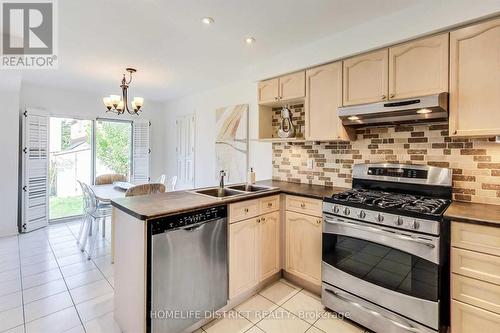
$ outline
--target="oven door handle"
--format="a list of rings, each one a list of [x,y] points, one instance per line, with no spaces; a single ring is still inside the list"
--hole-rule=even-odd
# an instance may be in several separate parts
[[[366,231],[371,231],[379,233],[383,233],[386,236],[402,240],[409,241],[421,244],[429,247],[430,248],[435,248],[434,244],[416,238],[398,234],[385,231],[383,229],[371,226],[364,225],[353,222],[346,222],[324,218],[324,221],[331,224],[337,224],[355,228]]]
[[[347,298],[347,297],[343,296],[336,292],[326,288],[324,290],[331,295],[343,301],[363,310],[364,311],[376,316],[382,317],[397,326],[408,331],[417,333],[421,333],[422,331],[416,327],[412,327],[410,323],[404,324],[399,322],[385,315],[367,307],[361,304]]]

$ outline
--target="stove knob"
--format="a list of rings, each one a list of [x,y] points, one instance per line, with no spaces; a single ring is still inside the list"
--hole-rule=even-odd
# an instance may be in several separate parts
[[[377,217],[377,221],[379,222],[383,222],[384,220],[384,216],[379,213]]]
[[[420,223],[418,221],[414,220],[412,226],[412,228],[416,230],[419,229],[420,225]]]
[[[364,219],[366,216],[366,214],[362,209],[359,213],[359,218],[360,218]]]
[[[344,213],[345,215],[349,215],[350,213],[350,212],[349,208],[345,207],[344,209]]]
[[[338,206],[334,206],[333,208],[333,212],[337,214],[338,212],[339,214],[339,207]]]
[[[399,226],[403,224],[403,222],[404,222],[402,217],[398,216],[396,220],[395,224]]]

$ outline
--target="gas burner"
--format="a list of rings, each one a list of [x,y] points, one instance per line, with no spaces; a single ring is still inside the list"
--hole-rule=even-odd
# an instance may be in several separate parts
[[[332,196],[332,199],[337,202],[347,204],[351,204],[368,208],[393,209],[400,211],[403,213],[406,211],[426,215],[432,215],[441,213],[451,201],[444,199],[439,199],[409,194],[396,193],[363,189],[352,189]]]

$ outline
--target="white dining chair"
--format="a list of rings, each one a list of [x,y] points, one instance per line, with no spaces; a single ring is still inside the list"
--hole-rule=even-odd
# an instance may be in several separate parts
[[[89,236],[91,237],[88,253],[89,261],[92,257],[97,239],[99,237],[98,233],[99,229],[99,222],[103,223],[102,224],[103,237],[105,237],[105,228],[106,218],[111,216],[111,205],[109,204],[100,202],[97,198],[93,190],[85,183],[81,183],[84,190],[84,212],[86,216],[84,220],[84,224],[80,238],[84,237],[80,242],[80,250],[84,253]]]
[[[156,183],[165,184],[166,177],[165,174],[162,174],[158,179],[156,182]]]
[[[179,177],[176,176],[172,177],[171,183],[172,191],[174,191],[175,190],[178,178]]]

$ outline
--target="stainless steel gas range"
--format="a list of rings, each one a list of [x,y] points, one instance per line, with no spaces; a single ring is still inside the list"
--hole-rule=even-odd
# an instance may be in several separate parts
[[[449,323],[449,276],[448,261],[449,225],[443,218],[443,213],[451,202],[451,169],[426,166],[395,164],[358,164],[353,167],[352,189],[325,199],[323,205],[324,216],[322,255],[322,302],[328,308],[340,313],[374,331],[383,333],[436,332],[444,330]]]

